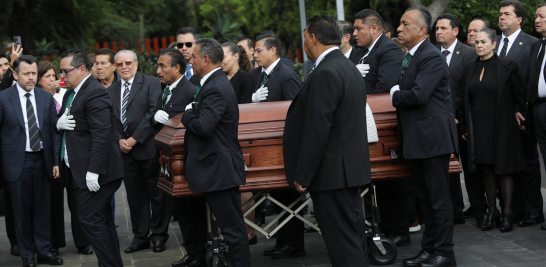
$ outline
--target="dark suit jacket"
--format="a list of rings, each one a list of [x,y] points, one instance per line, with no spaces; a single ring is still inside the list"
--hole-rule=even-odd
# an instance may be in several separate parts
[[[4,90],[8,88],[12,87],[13,81],[14,81],[13,72],[9,67],[8,69],[1,80],[0,81],[0,91]]]
[[[16,85],[0,92],[0,134],[2,167],[4,178],[7,182],[13,182],[19,179],[23,170],[26,146],[26,132],[25,125],[19,93]],[[35,114],[38,118],[39,130],[41,138],[48,177],[52,179],[52,174],[53,166],[58,166],[58,151],[54,150],[59,144],[60,140],[59,136],[52,128],[57,115],[53,98],[51,94],[35,86],[34,91],[36,106]]]
[[[264,86],[268,88],[268,96],[264,102],[280,101],[287,100],[292,100],[296,96],[300,89],[301,84],[301,80],[300,76],[287,66],[280,60],[275,67],[271,72]],[[261,68],[255,68],[251,73],[255,80],[255,87],[253,93],[257,91],[257,89],[261,87],[262,80],[261,79],[262,75]]]
[[[357,186],[368,184],[371,180],[370,164],[367,137],[366,110],[366,99],[365,84],[354,64],[349,61],[339,50],[334,50],[325,56],[323,60],[315,69],[304,83],[302,89],[292,103],[288,111],[285,126],[283,140],[283,150],[286,178],[290,186],[294,187],[294,180],[302,185],[307,186],[309,191],[324,191]]]
[[[310,72],[309,67],[312,61],[310,60],[306,60],[303,64],[302,73],[303,71],[303,80],[304,82],[307,78],[309,73]]]
[[[529,82],[526,96],[526,100],[527,104],[525,108],[526,108],[525,123],[526,135],[534,131],[534,120],[532,112],[531,113],[533,104],[538,98],[538,83],[533,83],[533,80],[536,80],[540,77],[536,77],[533,75],[540,75],[540,68],[536,74],[535,72],[535,67],[540,48],[541,48],[541,38],[531,45],[531,49],[529,62],[528,67],[529,65]]]
[[[456,112],[460,101],[460,91],[462,80],[463,73],[464,67],[468,62],[475,61],[478,57],[475,49],[462,43],[462,42],[458,40],[456,45],[450,61],[449,68],[451,80],[451,91],[452,99],[455,115],[457,116]],[[441,51],[440,44],[436,47]]]
[[[210,192],[237,187],[246,183],[242,150],[238,140],[238,128],[239,112],[236,95],[226,75],[220,70],[216,70],[204,83],[197,97],[198,106],[196,110],[190,109],[184,112],[181,121],[186,128],[184,143],[185,174],[190,191],[195,193]]]
[[[89,172],[99,174],[99,184],[102,185],[124,177],[124,171],[116,128],[116,121],[112,105],[112,101],[106,89],[95,79],[90,76],[82,85],[72,101],[72,106],[70,114],[74,116],[76,123],[75,129],[71,131],[66,131],[65,144],[67,151],[70,168],[60,168],[61,176],[67,178],[64,173],[65,169],[71,171],[73,177],[77,187],[81,189],[87,189],[86,178],[86,173]],[[73,89],[69,89],[65,94],[63,101],[61,110],[65,110],[68,99]],[[57,122],[64,112],[60,112],[53,125],[55,130],[62,135],[65,131],[59,131],[56,127]],[[59,159],[60,164],[65,164],[63,159]]]
[[[198,86],[200,83],[201,77],[198,77],[200,76],[194,74],[189,80],[189,82],[196,86]],[[186,79],[187,81],[187,78]]]
[[[530,74],[529,70],[529,66],[531,51],[531,47],[538,39],[521,31],[518,35],[507,54],[506,57],[517,62],[520,76],[527,88]],[[497,54],[497,51],[503,48],[498,46],[500,46],[500,42],[502,38],[502,34],[497,37],[497,45],[494,50],[494,53]]]
[[[239,70],[230,80],[230,82],[235,91],[239,104],[252,103],[252,95],[255,91],[254,88],[255,84],[252,76],[250,73]]]
[[[370,71],[364,78],[366,85],[366,90],[367,94],[372,94],[389,93],[392,87],[397,84],[397,79],[400,72],[400,68],[403,62],[405,56],[399,45],[385,35],[383,33],[378,39],[373,48],[362,64],[370,64]]]
[[[400,152],[405,159],[421,159],[454,153],[458,153],[457,132],[453,111],[448,67],[445,58],[433,44],[426,39],[419,47],[408,64],[404,74],[400,74],[399,82],[400,90],[394,93],[392,103],[397,109],[397,114],[399,134],[399,142]]]
[[[127,110],[127,126],[128,136],[124,133],[122,123],[120,118],[122,109],[121,102],[122,87],[122,80],[118,81],[113,84],[107,89],[113,102],[113,107],[116,124],[117,140],[133,137],[138,143],[133,147],[129,153],[121,153],[126,163],[132,162],[131,156],[138,160],[145,160],[153,158],[156,153],[156,148],[154,138],[156,130],[151,126],[149,122],[153,117],[158,109],[158,103],[160,103],[161,95],[160,82],[158,78],[147,76],[137,73],[134,78],[129,94]]]
[[[364,53],[364,49],[354,46],[352,50],[350,55],[349,58],[355,65],[358,64],[359,64],[360,59],[363,57]]]

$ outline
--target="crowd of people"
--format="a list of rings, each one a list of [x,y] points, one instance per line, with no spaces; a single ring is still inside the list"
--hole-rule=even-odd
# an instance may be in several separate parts
[[[501,232],[513,231],[514,224],[523,227],[544,223],[538,148],[546,159],[546,2],[537,6],[534,25],[540,40],[522,31],[526,11],[521,1],[506,0],[499,4],[499,37],[485,19],[475,18],[468,26],[467,45],[457,38],[463,26],[454,14],[440,14],[433,28],[432,15],[424,8],[412,7],[405,11],[396,30],[371,8],[356,13],[352,22],[338,21],[324,14],[309,18],[304,34],[304,48],[309,59],[303,63],[303,78],[294,69],[290,60],[281,57],[282,43],[272,30],[264,30],[254,37],[221,44],[213,39],[200,39],[195,27],[187,26],[176,31],[176,42],[159,52],[157,78],[138,73],[138,56],[134,51],[103,48],[90,55],[75,47],[62,53],[59,67],[23,53],[23,48],[13,46],[10,56],[0,55],[0,139],[6,226],[12,254],[22,258],[24,266],[63,264],[59,249],[66,246],[64,224],[64,191],[66,187],[74,244],[80,254],[96,254],[99,266],[123,266],[116,229],[114,194],[124,182],[129,206],[133,239],[125,254],[150,249],[157,253],[165,251],[171,217],[179,222],[187,254],[171,266],[205,267],[208,238],[205,203],[209,205],[229,246],[228,266],[251,267],[249,246],[259,242],[253,228],[245,224],[241,207],[253,194],[239,192],[239,186],[245,184],[244,160],[238,140],[238,104],[292,100],[286,119],[283,141],[286,178],[292,189],[271,191],[271,196],[287,207],[306,190],[313,200],[314,210],[333,266],[368,266],[366,220],[360,202],[360,193],[371,180],[366,114],[366,94],[389,94],[397,113],[400,155],[411,162],[413,177],[377,183],[378,200],[381,205],[381,231],[399,246],[410,245],[410,234],[424,227],[420,253],[403,261],[404,266],[456,266],[452,227],[472,217],[483,232],[499,227]],[[185,175],[191,192],[204,194],[200,197],[172,198],[157,187],[161,156],[154,139],[165,123],[180,113],[185,127],[184,148]],[[276,259],[306,256],[303,221],[293,218],[278,231],[275,245],[264,250],[262,255]],[[465,211],[459,174],[449,174],[449,160],[453,153],[461,162],[470,205]],[[428,40],[434,32],[438,46]],[[246,217],[254,221],[254,212]]]

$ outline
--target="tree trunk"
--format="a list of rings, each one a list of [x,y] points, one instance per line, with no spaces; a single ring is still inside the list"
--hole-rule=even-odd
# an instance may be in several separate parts
[[[407,0],[411,7],[421,7],[426,9],[431,13],[432,19],[433,24],[439,16],[443,13],[448,6],[450,4],[451,0],[435,0],[427,7],[422,4],[421,0]]]

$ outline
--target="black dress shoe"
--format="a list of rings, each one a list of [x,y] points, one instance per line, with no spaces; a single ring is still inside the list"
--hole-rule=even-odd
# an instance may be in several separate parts
[[[306,255],[306,253],[305,249],[297,249],[293,247],[289,246],[285,246],[280,249],[276,251],[274,251],[272,255],[271,254],[272,259],[279,259],[297,257]]]
[[[30,258],[28,259],[23,259],[23,267],[35,267],[36,265],[34,259],[35,258]]]
[[[481,227],[481,230],[484,231],[492,230],[495,226],[498,227],[500,226],[500,214],[498,210],[496,210],[492,213],[488,213],[485,215],[485,219],[484,222]]]
[[[457,266],[456,261],[454,256],[450,257],[441,256],[439,255],[435,255],[428,260],[422,263],[421,262],[421,267],[453,267]]]
[[[162,252],[166,250],[165,242],[161,241],[155,241],[153,245],[153,252]]]
[[[403,266],[406,267],[420,267],[422,263],[429,260],[433,255],[423,250],[421,250],[418,255],[412,258],[406,259],[403,262]]]
[[[190,263],[191,262],[195,259],[195,257],[188,254],[185,256],[179,261],[172,263],[172,266],[175,267],[183,267]]]
[[[249,245],[252,245],[257,244],[257,236],[255,235],[254,237],[249,240]]]
[[[528,214],[520,212],[518,213],[513,213],[513,221],[514,223],[518,223],[524,219],[527,215]]]
[[[63,264],[63,260],[60,258],[56,257],[52,254],[51,253],[46,256],[38,259],[37,263],[40,264],[57,265],[61,265]]]
[[[280,250],[282,247],[283,246],[279,246],[275,245],[271,247],[264,250],[263,253],[264,256],[270,256],[274,253],[273,252]]]
[[[186,267],[207,267],[207,264],[205,260],[199,258],[195,258],[193,261],[186,265]]]
[[[410,241],[410,236],[408,235],[406,236],[389,236],[390,239],[395,243],[397,247],[408,246],[409,246],[411,242]]]
[[[59,250],[56,248],[51,248],[50,253],[54,255],[56,257],[60,255]]]
[[[150,248],[150,242],[144,242],[146,243],[134,244],[133,244],[128,247],[123,251],[126,253],[131,253]]]
[[[483,214],[476,214],[474,217],[476,221],[478,229],[479,228],[481,228],[481,227],[485,221],[485,216],[487,215]]]
[[[87,247],[79,247],[78,249],[78,253],[80,254],[89,255],[93,254],[93,251],[91,247],[89,246],[85,246]]]
[[[544,224],[541,226],[541,230],[546,230],[546,224]]]
[[[528,226],[537,225],[535,224],[545,223],[544,216],[541,212],[540,214],[536,213],[530,213],[532,214],[527,214],[527,216],[525,218],[518,222],[518,225],[523,227]]]
[[[12,247],[11,245],[10,253],[15,256],[20,256],[20,251],[17,245],[13,245]]]
[[[513,227],[513,215],[511,214],[504,214],[503,212],[502,217],[503,215],[502,223],[500,227],[500,231],[503,232],[508,232],[512,231]]]

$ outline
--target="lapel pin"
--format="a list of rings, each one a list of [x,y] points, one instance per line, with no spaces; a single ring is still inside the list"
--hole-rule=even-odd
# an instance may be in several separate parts
[[[457,51],[456,54],[459,54],[461,52]]]
[[[522,45],[524,43],[520,42],[519,45]]]

